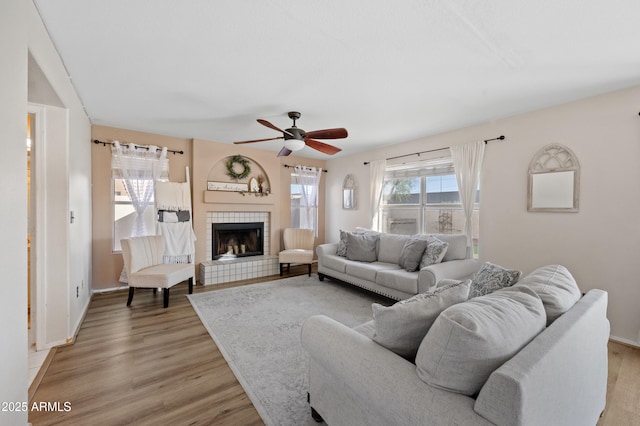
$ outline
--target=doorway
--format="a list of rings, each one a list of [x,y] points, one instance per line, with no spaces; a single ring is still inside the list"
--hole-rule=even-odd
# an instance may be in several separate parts
[[[26,144],[28,207],[27,233],[28,267],[27,275],[28,295],[27,305],[28,319],[28,351],[29,383],[30,387],[37,379],[41,368],[50,352],[50,348],[44,345],[44,336],[46,328],[45,313],[41,296],[44,292],[44,284],[43,265],[44,261],[42,240],[45,230],[43,219],[43,183],[44,177],[42,160],[44,137],[44,121],[45,111],[43,107],[29,104],[27,119],[27,137]]]

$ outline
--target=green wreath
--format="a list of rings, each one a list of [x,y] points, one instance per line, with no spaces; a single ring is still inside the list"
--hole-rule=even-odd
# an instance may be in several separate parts
[[[249,164],[249,160],[239,155],[234,156],[230,157],[226,164],[228,172],[227,175],[232,178],[238,180],[246,178],[250,174],[251,170]],[[243,169],[240,173],[235,171],[234,166],[236,164],[242,165]]]

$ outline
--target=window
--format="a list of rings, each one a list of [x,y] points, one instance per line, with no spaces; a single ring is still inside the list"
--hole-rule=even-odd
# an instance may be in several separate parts
[[[112,180],[113,193],[112,191],[113,209],[113,252],[121,251],[120,240],[131,236],[136,216],[135,208],[128,193],[123,179],[114,177]],[[153,208],[146,208],[143,214],[143,219],[146,231],[151,234],[155,233],[155,219],[154,199],[152,194],[150,201],[147,203],[147,207],[151,206]],[[148,181],[152,184],[152,179]]]
[[[298,228],[315,229],[317,234],[318,224],[318,189],[317,184],[303,184],[303,178],[296,173],[292,173],[291,176],[291,228]],[[305,204],[305,197],[311,204],[307,207]]]
[[[464,232],[464,214],[460,200],[452,159],[446,158],[396,166],[388,166],[385,172],[381,212],[383,232],[402,234],[431,233],[443,233],[448,234]],[[478,189],[472,218],[473,224],[474,256],[477,256],[479,212],[479,189]]]
[[[111,165],[112,177],[113,231],[112,247],[113,251],[121,251],[120,240],[131,236],[155,235],[155,208],[147,208],[154,204],[154,180],[168,180],[169,161],[166,157],[167,148],[158,149],[155,145],[141,146],[133,144],[121,145],[119,141],[113,141]]]

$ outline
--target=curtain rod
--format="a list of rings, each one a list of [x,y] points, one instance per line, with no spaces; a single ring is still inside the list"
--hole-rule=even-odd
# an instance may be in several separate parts
[[[402,155],[386,158],[386,160],[390,160],[400,158],[416,155],[420,156],[420,154],[421,154],[440,151],[449,149],[449,147],[444,147],[446,148],[440,148],[429,150],[414,153]],[[504,140],[506,136],[502,135],[500,136],[495,138],[484,140],[485,145],[488,141],[498,140]],[[371,163],[367,161],[362,164],[367,165]]]
[[[97,140],[93,140],[93,143],[98,144],[103,144],[103,146],[110,145],[114,145],[114,142],[105,142],[95,139]],[[179,154],[183,155],[185,151],[179,150],[181,151],[167,149],[168,152],[175,154]],[[150,149],[146,146],[141,146],[134,144],[135,148],[138,149],[143,149],[147,150]],[[128,145],[125,143],[123,143],[123,145]]]
[[[291,165],[284,164],[283,166],[286,168],[295,168],[295,166],[291,166]],[[328,170],[324,169],[323,168],[323,172],[328,172]],[[304,166],[302,167],[306,167],[308,166]]]

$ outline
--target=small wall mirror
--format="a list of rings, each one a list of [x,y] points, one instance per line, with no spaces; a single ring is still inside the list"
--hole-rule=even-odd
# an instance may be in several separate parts
[[[528,198],[528,212],[578,212],[579,190],[579,176],[580,168],[576,155],[568,148],[558,144],[551,144],[544,147],[535,155],[530,164],[529,169]]]
[[[357,184],[355,176],[349,173],[345,178],[343,184],[343,209],[357,209]]]

